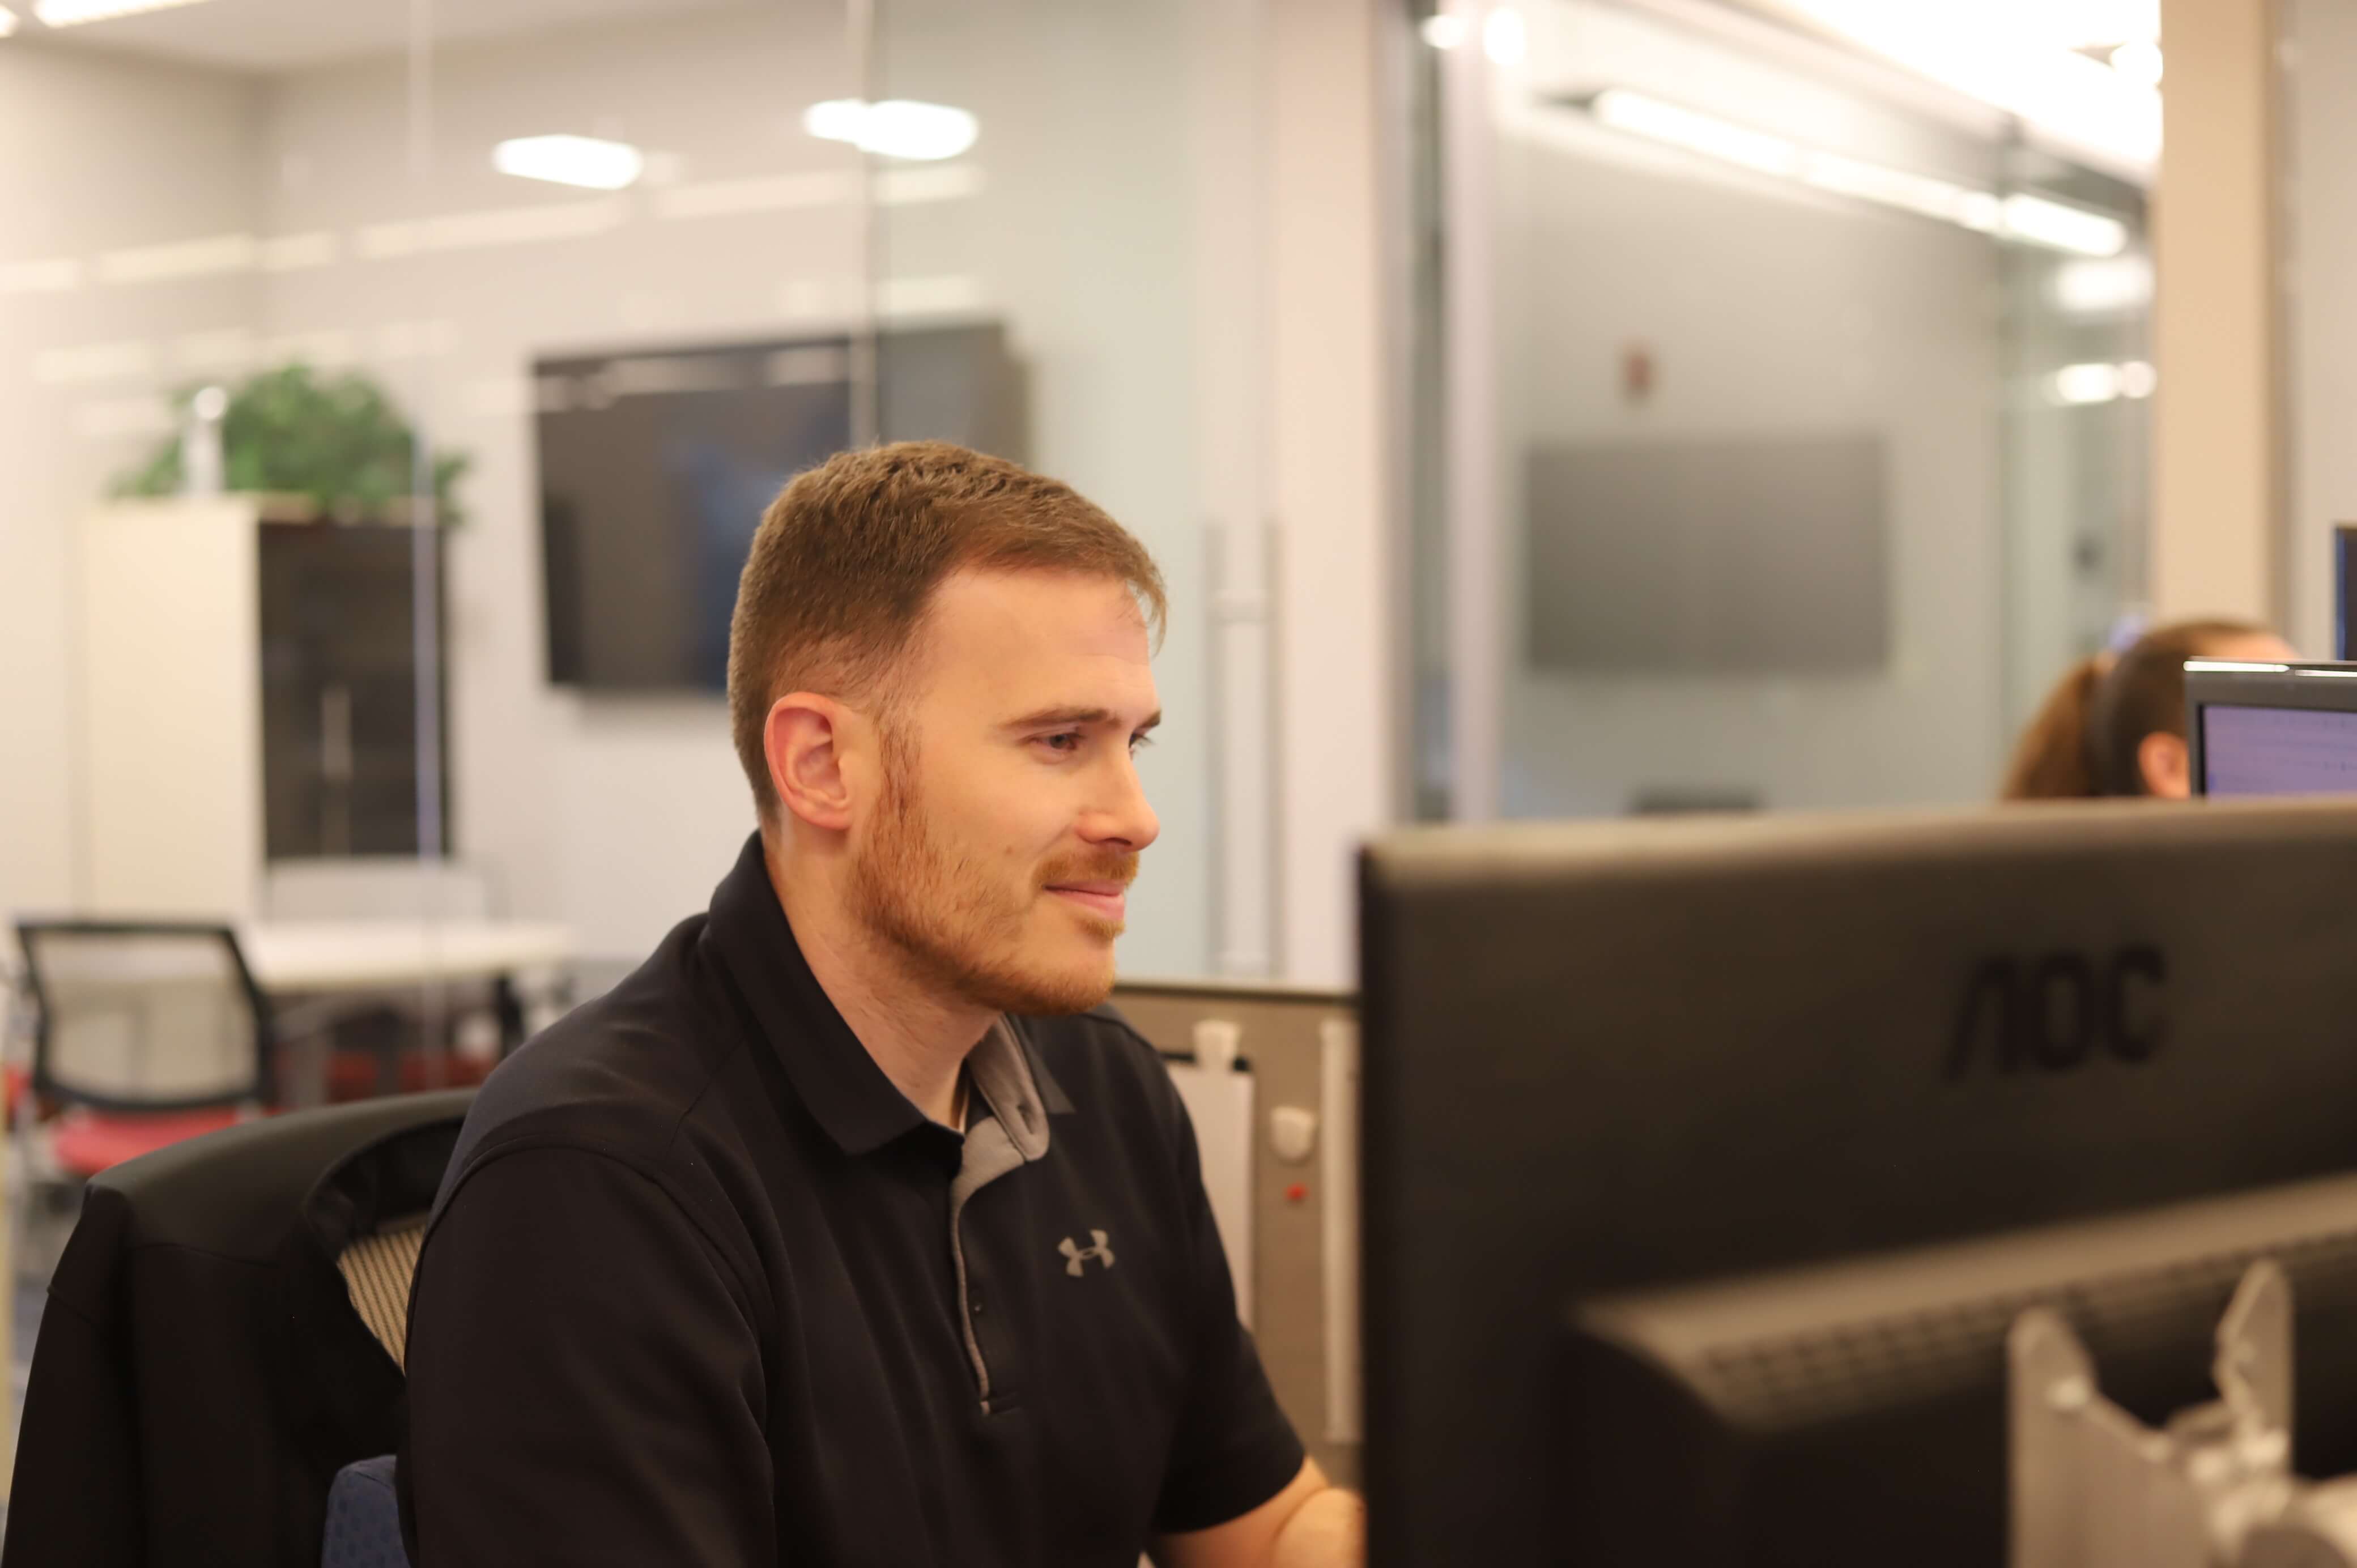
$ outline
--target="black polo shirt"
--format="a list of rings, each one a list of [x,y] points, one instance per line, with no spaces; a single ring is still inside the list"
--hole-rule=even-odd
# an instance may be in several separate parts
[[[409,1429],[400,1465],[405,1530],[418,1568],[534,1564],[1079,1565],[1132,1568],[1151,1534],[1202,1529],[1249,1512],[1292,1480],[1304,1458],[1241,1326],[1187,1115],[1157,1054],[1114,1013],[1002,1021],[969,1058],[973,1109],[964,1136],[926,1120],[877,1068],[815,982],[781,913],[755,838],[703,916],[683,922],[635,975],[531,1042],[493,1074],[472,1108],[435,1207],[414,1289],[407,1349]]]

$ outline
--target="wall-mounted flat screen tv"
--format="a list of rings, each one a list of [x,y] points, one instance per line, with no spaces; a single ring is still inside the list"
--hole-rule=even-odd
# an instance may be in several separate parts
[[[838,335],[775,341],[543,358],[533,363],[549,680],[597,692],[722,691],[737,576],[764,510],[789,478],[845,446],[851,439],[851,338]],[[877,343],[879,425],[885,440],[939,438],[1028,462],[1028,394],[1025,378],[996,323],[891,329]]]

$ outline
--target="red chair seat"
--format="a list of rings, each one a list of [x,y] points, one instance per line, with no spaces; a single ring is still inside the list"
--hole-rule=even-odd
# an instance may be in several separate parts
[[[54,1158],[63,1170],[85,1177],[96,1175],[118,1164],[187,1139],[232,1125],[240,1119],[233,1106],[180,1112],[144,1114],[104,1113],[78,1109],[66,1112],[55,1122],[50,1142]]]

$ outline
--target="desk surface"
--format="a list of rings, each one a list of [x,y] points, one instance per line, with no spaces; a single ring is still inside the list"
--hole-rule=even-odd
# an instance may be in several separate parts
[[[240,942],[256,983],[267,992],[291,993],[375,989],[451,980],[480,980],[561,967],[574,956],[569,930],[555,924],[519,921],[351,919],[253,922],[240,928]]]

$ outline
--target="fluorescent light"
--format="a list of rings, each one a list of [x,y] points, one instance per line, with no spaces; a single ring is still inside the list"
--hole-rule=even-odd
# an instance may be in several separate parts
[[[37,0],[33,13],[46,27],[60,28],[195,4],[201,0]]]
[[[1987,193],[1975,191],[1956,183],[1832,154],[1812,151],[1806,156],[1802,178],[1819,188],[1975,228],[1993,225],[1996,204]]]
[[[1792,142],[1624,89],[1613,88],[1597,94],[1590,112],[1603,124],[1768,174],[1797,177],[1802,168],[1801,149]]]
[[[2296,675],[2306,677],[2327,678],[2347,678],[2357,679],[2357,668],[2326,668],[2304,667],[2292,671]]]
[[[1462,45],[1470,34],[1469,20],[1461,14],[1441,13],[1426,17],[1419,25],[1419,32],[1425,42],[1434,48],[1444,50],[1453,49]]]
[[[2049,380],[2050,393],[2054,402],[2067,405],[2083,405],[2109,403],[2121,395],[2119,366],[2107,362],[2089,362],[2068,365],[2054,372]]]
[[[2149,362],[2136,360],[2119,362],[2086,362],[2064,366],[2046,379],[2049,400],[2061,405],[2085,405],[2105,403],[2120,399],[2140,400],[2151,396],[2157,388],[2157,371]]]
[[[1942,178],[1801,146],[1788,139],[1691,110],[1629,89],[1607,88],[1589,100],[1589,113],[1603,125],[1771,176],[1797,179],[1814,188],[1957,224],[1970,230],[2104,259],[2117,255],[2127,244],[2128,228],[2118,219],[2024,192],[2003,197]]]
[[[642,171],[645,159],[638,147],[609,140],[561,134],[509,139],[497,144],[493,151],[492,164],[500,172],[513,176],[595,189],[620,189],[635,182]]]
[[[2069,48],[2097,48],[2126,40],[2158,38],[2160,28],[2160,0],[2042,0],[2029,15],[2018,19],[2045,29],[2055,42]]]
[[[13,11],[5,6],[0,6],[0,38],[4,38],[16,33],[19,27],[19,18]]]
[[[2140,88],[2157,89],[2163,78],[2163,54],[2157,42],[2145,38],[2138,38],[2122,44],[2111,52],[2108,62],[2114,71],[2127,81]]]
[[[978,119],[969,112],[951,106],[909,100],[889,100],[869,102],[857,100],[833,100],[813,104],[803,114],[804,130],[817,138],[850,144],[869,154],[911,160],[939,160],[955,156],[968,150],[978,138]]]
[[[2185,660],[2183,667],[2186,672],[2222,672],[2288,673],[2291,667],[2287,663],[2194,659]]]
[[[1509,7],[1501,7],[1491,12],[1485,19],[1482,31],[1485,53],[1494,64],[1512,65],[1522,62],[1527,54],[1527,31],[1524,19],[1519,11]]]
[[[2108,315],[2142,308],[2150,303],[2153,294],[2153,275],[2150,261],[2143,256],[2126,255],[2112,258],[2073,260],[2061,263],[2055,270],[2050,291],[2055,305],[2068,314],[2082,316]]]
[[[2036,129],[2113,163],[2120,171],[2148,179],[2161,151],[2161,120],[2158,92],[2080,50],[2157,37],[2157,6],[2147,0],[1778,0],[1778,9],[1797,15],[1861,48],[2026,122]]]
[[[2002,224],[2002,204],[1993,193],[1975,190],[1968,193],[1963,204],[1961,216],[1958,220],[1964,227],[1977,232],[1991,234],[1998,232]]]
[[[2115,257],[2125,249],[2127,239],[2126,227],[2120,220],[2031,194],[2017,192],[2003,199],[2003,232],[2009,237],[2093,257]]]

